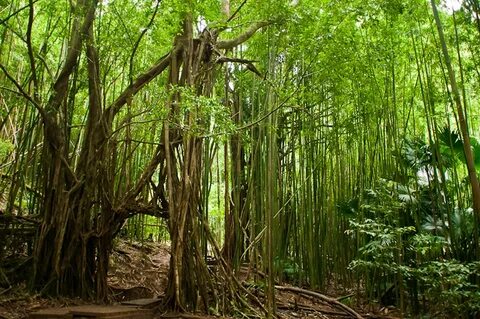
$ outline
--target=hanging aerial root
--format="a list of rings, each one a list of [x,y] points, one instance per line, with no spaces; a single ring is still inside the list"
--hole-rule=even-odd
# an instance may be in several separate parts
[[[247,308],[261,317],[257,310],[250,305],[240,294],[239,291],[243,292],[246,295],[253,300],[256,305],[261,309],[264,314],[267,314],[267,310],[263,304],[258,298],[242,285],[234,275],[231,269],[226,261],[223,257],[221,250],[215,240],[207,223],[202,222],[209,242],[211,243],[214,249],[215,256],[220,262],[219,266],[224,275],[227,282],[232,295],[236,295],[238,298],[240,303]]]

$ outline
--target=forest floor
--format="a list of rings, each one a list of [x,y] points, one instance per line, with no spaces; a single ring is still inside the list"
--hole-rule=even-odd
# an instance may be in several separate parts
[[[148,242],[139,243],[119,239],[112,255],[109,276],[109,283],[112,303],[119,303],[125,301],[144,298],[152,298],[161,297],[166,286],[170,257],[168,244]],[[59,298],[51,299],[29,294],[24,285],[19,285],[6,290],[0,290],[0,319],[19,319],[28,318],[29,313],[48,308],[84,305],[88,303],[79,299]],[[276,295],[277,314],[279,318],[348,318],[352,317],[340,308],[328,302],[322,301],[317,298],[298,292],[284,291],[277,290]],[[365,318],[398,318],[398,312],[393,309],[374,307],[362,307],[350,306]],[[178,318],[216,318],[212,317],[187,315],[189,316],[178,316]],[[329,295],[342,295],[342,292],[330,288]],[[154,318],[172,318],[171,314],[158,314]]]

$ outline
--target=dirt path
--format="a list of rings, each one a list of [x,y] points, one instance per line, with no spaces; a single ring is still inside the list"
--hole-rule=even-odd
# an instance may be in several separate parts
[[[169,246],[163,243],[155,243],[151,242],[137,243],[119,240],[112,254],[108,281],[111,292],[111,302],[119,302],[143,298],[161,297],[166,286],[170,259]],[[277,290],[277,318],[352,318],[340,308],[326,302],[307,295],[288,291]],[[83,305],[87,303],[79,299],[70,299],[66,298],[50,299],[29,295],[26,291],[25,286],[18,286],[5,293],[0,295],[0,319],[16,319],[27,318],[29,313],[45,308]],[[362,309],[355,309],[365,318],[397,318],[394,311],[387,309],[378,309],[370,313]],[[156,314],[155,318],[214,318],[216,317],[170,314]]]
[[[170,258],[169,247],[167,244],[146,242],[142,243],[130,243],[127,241],[119,241],[112,255],[108,281],[112,291],[113,300],[119,301],[158,296],[162,295],[166,285]]]

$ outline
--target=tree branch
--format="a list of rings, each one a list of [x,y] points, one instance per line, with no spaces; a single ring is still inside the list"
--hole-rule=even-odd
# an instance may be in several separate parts
[[[74,24],[69,45],[69,50],[66,57],[65,62],[61,71],[53,86],[54,90],[50,98],[48,106],[53,110],[57,110],[59,106],[62,102],[67,92],[68,82],[70,76],[77,64],[78,57],[81,51],[81,47],[83,42],[83,37],[88,31],[95,17],[95,13],[97,2],[99,0],[85,0],[85,2],[92,2],[88,5],[84,4],[84,8],[80,8],[79,10],[85,9],[87,11],[81,26],[79,20],[75,21]]]
[[[157,167],[165,158],[165,154],[163,144],[157,145],[155,153],[150,162],[145,168],[135,186],[126,194],[125,198],[127,202],[133,200],[142,190],[148,182],[149,182]]]
[[[39,96],[38,92],[39,88],[38,85],[38,81],[35,62],[34,53],[32,43],[32,32],[34,16],[34,2],[31,0],[29,0],[29,17],[26,36],[28,53],[31,71],[32,73],[33,88],[34,92],[33,93],[33,97],[36,102],[39,102]]]
[[[18,14],[22,11],[28,8],[33,4],[39,1],[40,0],[36,0],[20,8],[14,12],[9,15],[5,18],[1,20],[0,19],[0,24],[6,24],[7,21],[11,18]]]
[[[259,62],[257,61],[251,60],[239,58],[229,57],[223,56],[218,57],[215,62],[218,63],[224,63],[229,62],[234,63],[249,64],[247,63]]]
[[[243,59],[239,58],[232,58],[226,57],[222,55],[216,61],[216,63],[224,63],[229,62],[234,63],[238,63],[246,65],[247,69],[252,72],[256,74],[258,76],[263,79],[262,75],[254,65],[252,60]]]
[[[154,11],[150,20],[146,27],[143,30],[134,45],[130,58],[129,75],[129,79],[131,85],[133,82],[133,64],[135,55],[141,41],[143,37],[146,33],[153,23],[159,8],[161,1],[162,0],[157,0],[157,3],[155,7]]]
[[[120,215],[124,218],[128,218],[138,214],[148,215],[150,216],[168,219],[169,217],[168,211],[162,209],[156,205],[151,204],[147,204],[140,201],[133,201],[131,202],[125,203],[118,208],[115,209],[115,212]]]
[[[233,39],[221,41],[218,41],[216,45],[217,49],[231,49],[243,43],[253,36],[259,29],[269,25],[272,22],[266,21],[261,21],[253,24],[243,33],[237,37]]]
[[[165,70],[169,66],[172,56],[176,55],[181,51],[181,46],[176,46],[173,50],[164,56],[154,65],[144,73],[137,77],[137,79],[125,89],[115,101],[110,105],[108,109],[110,116],[114,116],[120,110],[122,106],[126,104],[129,99],[133,98],[142,88]]]
[[[8,79],[13,83],[18,90],[19,91],[18,93],[22,96],[34,106],[38,111],[42,117],[43,120],[47,119],[46,118],[46,113],[44,109],[36,102],[34,98],[33,98],[28,94],[8,71],[3,64],[0,63],[0,68]]]
[[[228,18],[227,23],[233,20],[235,17],[246,3],[247,1],[248,0],[244,0],[232,15]]]

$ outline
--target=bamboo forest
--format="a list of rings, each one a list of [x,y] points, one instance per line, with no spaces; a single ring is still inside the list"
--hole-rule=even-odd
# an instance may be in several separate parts
[[[0,0],[0,318],[480,318],[480,0]]]

